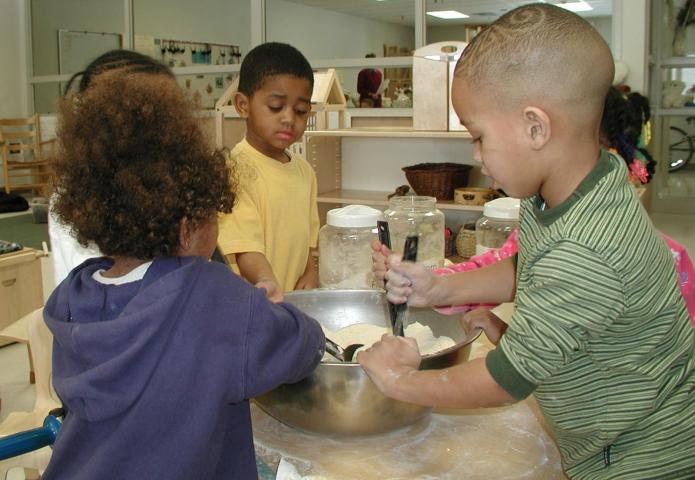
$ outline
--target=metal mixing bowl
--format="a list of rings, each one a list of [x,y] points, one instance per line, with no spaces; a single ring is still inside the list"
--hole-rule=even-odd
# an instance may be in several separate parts
[[[357,363],[322,362],[309,377],[295,384],[283,385],[266,394],[256,398],[256,402],[264,411],[283,423],[299,429],[324,434],[363,435],[387,432],[413,423],[428,414],[430,409],[388,398],[381,393]],[[384,293],[377,290],[351,290],[318,289],[290,292],[285,295],[285,299],[319,321],[326,329],[335,330],[357,323],[368,323],[381,326],[390,326],[387,301]],[[465,332],[459,322],[459,316],[444,316],[430,309],[410,308],[406,318],[408,324],[418,322],[431,328],[435,336],[448,336],[455,341],[456,345],[436,353],[423,356],[420,369],[434,369],[443,368],[468,360],[471,346],[481,331]]]

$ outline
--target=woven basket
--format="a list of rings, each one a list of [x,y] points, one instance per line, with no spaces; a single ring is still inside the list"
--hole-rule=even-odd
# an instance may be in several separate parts
[[[499,197],[499,194],[494,190],[490,188],[468,187],[463,188],[456,188],[454,194],[454,202],[458,204],[476,206],[482,206],[487,202]]]
[[[475,223],[463,225],[456,237],[456,250],[459,256],[463,257],[466,260],[475,255],[476,251]]]
[[[402,168],[409,183],[417,195],[435,197],[439,200],[452,200],[454,197],[454,190],[458,187],[466,186],[470,170],[473,166],[454,163],[424,163]]]

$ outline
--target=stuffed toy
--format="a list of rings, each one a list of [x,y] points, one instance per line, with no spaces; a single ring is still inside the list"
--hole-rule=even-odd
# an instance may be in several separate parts
[[[395,108],[412,108],[412,100],[407,93],[406,89],[401,87],[397,87],[394,92],[394,98],[391,105]]]
[[[686,86],[685,82],[678,80],[671,80],[665,82],[663,86],[662,99],[662,108],[679,108],[685,106],[686,97],[682,93]]]

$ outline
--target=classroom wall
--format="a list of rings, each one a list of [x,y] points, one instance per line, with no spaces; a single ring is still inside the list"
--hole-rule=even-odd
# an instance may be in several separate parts
[[[3,66],[0,70],[0,117],[22,117],[27,116],[31,113],[27,93],[28,86],[26,56],[26,33],[24,16],[24,2],[20,0],[0,0],[0,56]]]
[[[250,49],[250,1],[206,0],[149,0],[145,2],[134,2],[134,34],[161,38],[239,45],[243,54]],[[83,30],[94,32],[125,33],[125,14],[122,1],[106,0],[62,0],[58,2],[51,0],[32,0],[32,28],[35,76],[59,74],[58,29]],[[36,90],[36,107],[39,112],[53,111],[52,104],[59,94],[58,84],[39,85]],[[205,78],[204,83],[214,82],[214,78]]]
[[[200,42],[218,43],[239,45],[243,54],[250,50],[250,1],[209,0],[147,0],[147,2],[134,2],[134,34],[144,34],[160,38],[170,38]]]
[[[431,26],[427,28],[427,43],[434,43],[444,41],[465,41],[465,30],[460,26]],[[602,36],[610,46],[612,39],[612,16],[602,16],[600,17],[591,17],[587,19]]]
[[[649,45],[649,30],[648,23],[649,15],[647,0],[613,0],[613,16],[616,20],[613,27],[613,35],[612,50],[616,60],[625,64],[628,68],[628,74],[625,81],[632,89],[648,96],[648,67]]]
[[[266,36],[268,41],[280,41],[294,45],[309,59],[347,58],[362,58],[368,53],[375,53],[377,57],[383,56],[383,45],[387,44],[414,49],[414,28],[382,22],[320,8],[311,7],[283,0],[266,0]],[[345,91],[354,93],[356,89],[356,81],[358,70],[338,70],[339,75]]]

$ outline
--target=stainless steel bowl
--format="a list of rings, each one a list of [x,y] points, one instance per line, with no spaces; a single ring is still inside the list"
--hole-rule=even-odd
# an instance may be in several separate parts
[[[352,435],[365,435],[387,432],[413,423],[428,414],[430,409],[391,399],[381,393],[358,364],[354,363],[347,364],[336,362],[322,362],[309,377],[295,384],[283,385],[254,400],[266,412],[283,423],[302,430],[325,434]],[[317,289],[286,293],[285,299],[319,321],[327,329],[336,330],[355,323],[368,323],[381,326],[389,326],[388,305],[384,293],[377,290],[351,290]],[[418,309],[410,308],[407,316],[408,324],[416,322],[429,326],[437,337],[444,335],[454,339],[456,345],[436,353],[423,356],[420,369],[444,368],[468,360],[472,342],[478,337],[479,331],[465,332],[458,321],[458,316],[444,316],[430,309]]]

